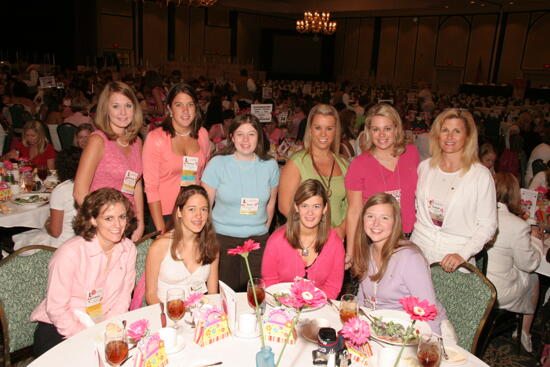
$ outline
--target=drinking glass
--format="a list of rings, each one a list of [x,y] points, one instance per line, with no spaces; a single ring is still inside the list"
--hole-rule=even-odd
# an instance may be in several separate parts
[[[42,165],[37,168],[37,174],[41,181],[43,181],[47,178],[48,174],[48,168],[49,167]]]
[[[116,367],[120,366],[122,362],[126,360],[128,356],[128,344],[125,329],[121,329],[116,331],[110,330],[105,332],[105,358],[108,363],[112,366]]]
[[[185,293],[183,289],[177,288],[172,288],[167,290],[166,305],[167,313],[169,317],[174,323],[174,328],[177,329],[179,328],[178,321],[182,319],[184,315],[186,310],[184,302],[185,298]]]
[[[254,283],[254,288],[249,280],[247,284],[247,297],[249,305],[254,309],[256,305],[255,303],[254,296],[252,292],[255,290],[256,295],[259,307],[262,307],[264,303],[265,297],[265,282],[260,278],[252,278]]]
[[[358,313],[358,304],[353,294],[343,294],[340,300],[340,308],[339,313],[342,324],[346,323],[350,318],[357,317]]]
[[[22,187],[25,192],[30,192],[34,191],[35,185],[34,178],[34,174],[31,172],[24,172],[21,178],[21,182],[23,183]]]
[[[418,360],[423,367],[439,367],[441,360],[441,345],[437,337],[431,336],[421,335],[418,346],[417,352],[417,356]]]

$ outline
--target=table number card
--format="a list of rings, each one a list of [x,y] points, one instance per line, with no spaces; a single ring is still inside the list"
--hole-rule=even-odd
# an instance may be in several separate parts
[[[521,206],[524,211],[531,219],[535,219],[535,215],[537,208],[537,201],[538,193],[534,190],[530,190],[522,188],[521,191]]]
[[[221,303],[223,312],[227,315],[228,324],[231,331],[232,332],[236,331],[236,320],[237,316],[236,303],[236,293],[227,285],[223,282],[219,281],[220,294],[221,298]]]

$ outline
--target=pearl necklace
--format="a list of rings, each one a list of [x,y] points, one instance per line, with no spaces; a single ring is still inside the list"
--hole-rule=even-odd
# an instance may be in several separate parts
[[[186,133],[180,133],[176,130],[174,130],[176,135],[178,136],[185,137],[190,135],[191,131],[189,131]]]
[[[120,146],[124,147],[128,147],[129,145],[129,143],[124,144],[122,143],[117,139],[116,141]]]

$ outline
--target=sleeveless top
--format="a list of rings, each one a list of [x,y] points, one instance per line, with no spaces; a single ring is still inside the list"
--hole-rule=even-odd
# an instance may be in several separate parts
[[[183,288],[187,294],[192,293],[199,292],[206,289],[206,283],[210,274],[210,264],[202,265],[192,273],[189,272],[183,261],[176,261],[172,258],[170,250],[172,244],[172,240],[171,238],[168,250],[161,264],[158,277],[157,295],[162,302],[165,302],[168,289],[173,288]]]
[[[333,176],[330,182],[330,189],[332,194],[329,198],[331,218],[331,227],[337,227],[344,221],[348,205],[346,195],[344,180],[348,167],[348,163],[345,159],[334,156],[335,159],[342,173],[340,176]],[[315,179],[321,182],[327,190],[326,184],[328,184],[329,177],[323,176],[322,180],[313,165],[311,155],[304,150],[302,150],[292,155],[291,159],[300,171],[301,183],[308,179]]]
[[[140,148],[137,139],[130,147],[130,153],[127,155],[122,151],[116,141],[109,140],[107,136],[101,130],[96,130],[91,134],[97,134],[103,139],[104,145],[104,153],[96,169],[90,188],[90,193],[100,188],[108,187],[121,191],[123,184],[126,172],[130,170],[138,174],[138,181],[141,177],[143,172]],[[130,201],[135,209],[135,200],[133,195],[123,193]]]

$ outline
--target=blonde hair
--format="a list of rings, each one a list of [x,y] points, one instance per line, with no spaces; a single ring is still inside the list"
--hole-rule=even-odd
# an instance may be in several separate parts
[[[439,165],[442,159],[442,151],[439,142],[439,136],[441,132],[442,126],[445,121],[451,119],[458,119],[462,120],[465,126],[466,136],[466,141],[462,155],[462,174],[467,173],[473,164],[479,162],[478,153],[478,134],[474,119],[470,112],[462,109],[450,108],[452,109],[446,109],[437,116],[432,126],[430,133],[430,150],[432,157],[430,161],[430,166],[435,167]]]
[[[331,226],[330,217],[330,207],[327,193],[322,183],[315,179],[308,179],[301,183],[296,192],[290,210],[286,226],[285,237],[292,247],[296,249],[301,249],[300,238],[300,219],[299,214],[295,208],[300,205],[305,201],[315,196],[321,196],[323,203],[323,207],[327,209],[318,225],[318,229],[317,233],[316,242],[314,246],[316,252],[320,253],[328,238]]]
[[[367,112],[365,120],[365,128],[364,126],[365,138],[361,144],[362,151],[369,151],[371,152],[376,148],[373,141],[370,131],[372,120],[375,116],[382,116],[387,118],[392,121],[395,127],[395,141],[393,149],[393,156],[398,157],[405,151],[405,136],[401,118],[395,108],[388,104],[383,103],[377,104],[370,108]]]
[[[381,258],[382,263],[377,273],[370,276],[371,281],[379,281],[384,275],[391,257],[400,247],[409,246],[418,249],[415,245],[407,241],[402,241],[403,236],[402,223],[400,209],[398,202],[392,195],[385,193],[379,193],[370,197],[364,206],[358,221],[357,230],[355,236],[354,253],[354,260],[351,271],[363,281],[368,273],[372,248],[372,241],[367,235],[364,229],[364,219],[366,211],[371,207],[382,204],[391,204],[393,211],[393,217],[394,221],[390,236],[383,245]]]
[[[111,95],[115,93],[120,93],[127,97],[132,102],[134,110],[134,117],[131,123],[125,128],[125,132],[122,138],[131,144],[135,141],[143,125],[143,116],[140,104],[133,90],[125,83],[119,81],[115,81],[107,84],[101,93],[98,102],[96,111],[95,124],[98,129],[104,132],[107,137],[111,140],[117,139],[118,135],[113,130],[111,126],[108,114],[109,109],[108,106]]]
[[[330,148],[333,153],[339,158],[340,147],[341,129],[340,117],[336,109],[332,106],[325,104],[318,104],[312,108],[308,116],[306,128],[303,143],[304,141],[304,147],[307,152],[311,154],[311,126],[314,118],[318,115],[328,116],[332,116],[335,120],[336,124],[336,129],[334,139],[332,143]]]
[[[24,137],[26,130],[33,130],[38,134],[39,140],[37,146],[37,155],[42,154],[45,150],[48,143],[44,127],[42,123],[36,120],[30,120],[25,123],[23,127],[22,142],[25,147],[29,147],[29,145]]]
[[[520,189],[518,181],[514,175],[510,173],[497,173],[495,176],[495,185],[496,189],[497,201],[503,204],[507,207],[510,212],[518,216],[522,216],[523,212],[520,205],[521,199]]]

